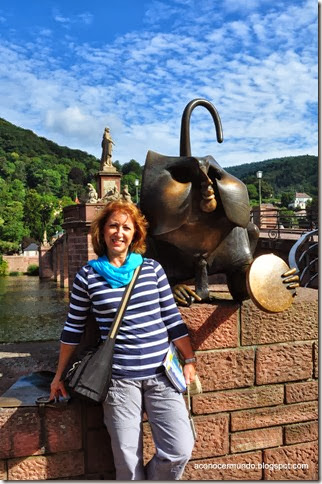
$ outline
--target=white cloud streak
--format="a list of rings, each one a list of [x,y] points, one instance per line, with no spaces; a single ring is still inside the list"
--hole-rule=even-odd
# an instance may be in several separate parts
[[[146,30],[129,32],[108,44],[80,43],[71,37],[56,38],[44,27],[43,35],[26,45],[4,40],[1,45],[0,88],[2,117],[61,144],[85,150],[100,158],[100,140],[105,126],[109,126],[115,143],[113,158],[125,162],[133,158],[143,164],[148,148],[171,156],[179,154],[180,118],[185,105],[193,98],[205,97],[216,105],[222,120],[225,141],[221,146],[217,143],[211,117],[203,108],[197,108],[193,113],[191,125],[192,153],[201,156],[212,154],[223,167],[280,156],[308,153],[317,155],[317,7],[311,0],[292,3],[282,1],[262,11],[263,1],[251,0],[240,2],[230,0],[223,2],[225,10],[216,9],[211,0],[175,0],[163,1],[149,1],[145,14]],[[75,22],[92,23],[94,16],[90,12],[71,17],[63,16],[56,10],[54,19],[65,26]],[[57,50],[57,43],[65,50]],[[241,4],[245,9],[241,15]]]

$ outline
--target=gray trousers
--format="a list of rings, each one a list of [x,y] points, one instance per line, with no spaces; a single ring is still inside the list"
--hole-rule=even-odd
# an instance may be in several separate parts
[[[194,440],[183,395],[176,391],[166,376],[163,375],[145,380],[119,380],[113,379],[106,399],[103,404],[104,414],[104,421],[111,438],[117,480],[178,480],[182,475],[185,466],[190,458],[194,444]],[[151,428],[156,450],[155,454],[144,468],[143,461],[143,428],[142,419],[144,410],[146,411]]]

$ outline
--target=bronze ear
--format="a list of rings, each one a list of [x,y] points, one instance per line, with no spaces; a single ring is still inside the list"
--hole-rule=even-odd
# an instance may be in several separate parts
[[[247,188],[244,183],[223,170],[223,175],[221,179],[217,181],[218,189],[224,210],[227,217],[234,224],[241,227],[246,228],[250,220],[250,208]]]
[[[248,193],[246,185],[238,179],[224,170],[216,161],[212,156],[207,156],[206,159],[209,166],[208,174],[216,183],[221,201],[227,218],[230,221],[236,225],[245,228],[248,224],[250,220],[250,210]]]
[[[193,179],[198,175],[198,161],[192,157],[168,157],[152,151],[148,151],[144,168],[142,180],[141,197],[140,206],[149,223],[151,235],[160,235],[179,228],[188,219],[191,209],[191,198],[190,196]]]

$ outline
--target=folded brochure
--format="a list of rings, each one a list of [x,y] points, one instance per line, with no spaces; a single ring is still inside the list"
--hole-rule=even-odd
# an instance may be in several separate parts
[[[180,361],[179,353],[174,344],[171,341],[170,344],[169,349],[163,362],[166,374],[169,379],[177,390],[182,393],[186,391],[187,387],[186,386],[185,378],[183,372],[183,367]]]

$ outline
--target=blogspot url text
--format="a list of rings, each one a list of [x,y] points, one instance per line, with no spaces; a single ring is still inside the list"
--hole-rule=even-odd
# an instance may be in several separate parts
[[[259,469],[267,469],[272,471],[279,470],[304,470],[309,468],[309,464],[295,463],[266,463],[261,463],[195,463],[194,466],[195,469],[202,469],[206,470],[213,469],[223,469],[221,470],[236,469],[241,470],[248,469],[252,470]]]

